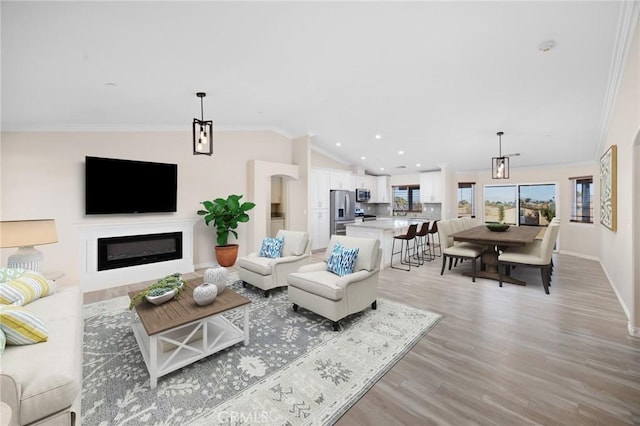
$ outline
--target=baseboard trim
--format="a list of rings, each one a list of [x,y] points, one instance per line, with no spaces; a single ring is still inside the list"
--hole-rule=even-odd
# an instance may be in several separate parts
[[[640,337],[640,328],[636,327],[634,327],[629,321],[628,325],[628,329],[629,335],[633,336],[634,337]]]
[[[569,251],[562,250],[558,251],[559,254],[568,255],[589,260],[600,262],[600,258],[595,256],[587,255]]]

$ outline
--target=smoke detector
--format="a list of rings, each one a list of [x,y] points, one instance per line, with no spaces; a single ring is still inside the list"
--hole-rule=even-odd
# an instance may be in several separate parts
[[[538,47],[538,49],[542,52],[547,52],[551,50],[555,47],[555,41],[551,40],[547,40],[549,41],[542,42]]]

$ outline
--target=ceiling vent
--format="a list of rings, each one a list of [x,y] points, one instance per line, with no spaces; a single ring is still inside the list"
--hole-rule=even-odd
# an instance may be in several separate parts
[[[395,166],[396,169],[406,169],[406,166],[402,165],[400,166]]]

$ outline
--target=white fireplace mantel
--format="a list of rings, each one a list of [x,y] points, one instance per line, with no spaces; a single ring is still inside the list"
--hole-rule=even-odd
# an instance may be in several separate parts
[[[169,218],[171,219],[135,220],[130,220],[114,223],[86,223],[73,225],[78,236],[80,257],[80,281],[83,292],[87,292],[161,278],[172,273],[188,273],[194,271],[193,252],[194,241],[193,230],[197,219],[189,218]],[[174,260],[100,271],[98,271],[98,238],[104,238],[161,233],[168,233],[170,232],[182,232],[182,258]]]

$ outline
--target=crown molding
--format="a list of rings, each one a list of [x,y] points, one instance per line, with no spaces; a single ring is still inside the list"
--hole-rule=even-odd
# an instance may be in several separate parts
[[[624,73],[627,58],[633,39],[640,15],[640,1],[622,1],[617,30],[612,57],[612,61],[609,73],[609,77],[599,126],[600,130],[599,140],[596,151],[593,159],[598,160],[604,151],[610,123],[619,89]]]

